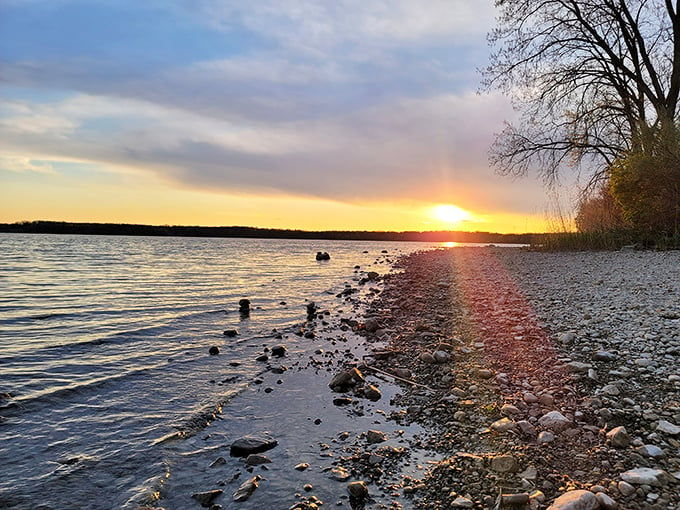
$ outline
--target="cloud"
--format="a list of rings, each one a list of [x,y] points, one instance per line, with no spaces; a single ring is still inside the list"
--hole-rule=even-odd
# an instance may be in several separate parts
[[[26,157],[0,153],[0,170],[16,173],[27,173],[56,174],[54,168],[50,162],[37,160]]]

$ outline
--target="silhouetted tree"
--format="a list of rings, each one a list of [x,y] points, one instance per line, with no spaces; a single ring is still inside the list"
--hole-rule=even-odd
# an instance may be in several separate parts
[[[645,152],[645,132],[665,124],[677,125],[680,88],[680,0],[496,0],[499,24],[488,37],[495,49],[485,73],[485,89],[497,88],[509,95],[519,113],[517,124],[506,124],[491,149],[491,164],[502,174],[523,175],[535,168],[548,183],[553,183],[566,164],[587,172],[591,187],[606,176],[609,166],[633,153]]]

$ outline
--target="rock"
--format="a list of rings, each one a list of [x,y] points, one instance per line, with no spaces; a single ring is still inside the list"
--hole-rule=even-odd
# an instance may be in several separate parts
[[[506,432],[509,430],[517,430],[517,424],[513,421],[506,418],[502,418],[499,420],[497,420],[491,424],[491,430],[495,430],[497,432]]]
[[[239,334],[237,329],[228,329],[223,332],[223,335],[229,337],[234,337],[238,335]]]
[[[312,317],[316,314],[317,308],[316,303],[312,301],[307,304],[306,307],[308,317]]]
[[[254,476],[254,477],[244,481],[234,493],[233,496],[233,500],[237,502],[246,501],[258,487],[261,479],[259,475]]]
[[[538,436],[537,440],[538,444],[545,444],[553,442],[555,440],[555,436],[552,432],[548,431],[541,431],[538,435]]]
[[[504,404],[501,408],[501,413],[506,416],[517,415],[522,414],[522,412],[515,406],[511,404]]]
[[[677,426],[665,420],[660,420],[655,430],[670,435],[676,435],[680,434],[680,427]]]
[[[586,363],[573,361],[566,364],[567,368],[572,372],[581,374],[583,373],[587,373],[589,369],[591,369],[593,365]]]
[[[539,418],[538,423],[541,427],[547,428],[552,430],[556,432],[559,432],[565,429],[569,426],[571,422],[564,416],[558,411],[552,411]]]
[[[617,485],[617,487],[619,491],[624,497],[628,497],[636,492],[636,489],[632,485],[627,482],[623,481],[619,481]]]
[[[283,357],[286,354],[287,350],[285,346],[286,345],[279,345],[272,347],[271,351],[272,355],[279,357]]]
[[[606,435],[607,439],[613,447],[618,448],[627,448],[630,444],[630,438],[624,426],[619,426],[609,431]]]
[[[599,502],[596,496],[592,492],[585,490],[572,490],[563,494],[554,501],[551,506],[548,507],[548,510],[597,510],[599,507]]]
[[[538,398],[538,403],[544,406],[552,406],[554,403],[554,398],[551,394],[547,393],[542,393]]]
[[[473,501],[467,498],[460,496],[458,496],[452,503],[452,507],[455,508],[472,508],[475,506],[474,505]]]
[[[337,406],[343,406],[348,405],[352,403],[352,399],[348,397],[341,397],[333,399],[333,404]]]
[[[213,490],[211,491],[194,493],[191,497],[199,502],[202,506],[207,508],[211,505],[212,501],[224,492],[221,490]]]
[[[219,457],[209,465],[210,468],[214,468],[225,464],[227,463],[227,460],[223,457]]]
[[[525,493],[520,493],[516,494],[501,494],[501,507],[506,505],[511,506],[516,506],[521,505],[523,506],[528,504],[530,500],[529,494]]]
[[[293,468],[298,471],[303,471],[309,468],[311,466],[307,463],[299,463]]]
[[[432,355],[436,363],[446,363],[451,360],[451,355],[447,352],[442,350],[438,350],[434,352],[433,351]]]
[[[357,499],[365,499],[368,495],[368,489],[365,482],[361,481],[355,481],[348,484],[347,489],[351,497]]]
[[[211,346],[208,351],[210,355],[218,355],[220,351],[219,347],[217,346]]]
[[[383,442],[387,440],[387,436],[383,432],[374,430],[369,430],[366,435],[367,440],[369,444],[375,444]]]
[[[337,481],[343,482],[346,481],[350,478],[350,473],[344,468],[340,466],[331,470],[331,478]]]
[[[412,371],[406,368],[395,368],[393,372],[395,376],[396,376],[403,379],[411,379],[412,375]]]
[[[572,332],[565,332],[558,335],[558,340],[561,344],[565,345],[569,345],[573,344],[576,338],[576,335]]]
[[[370,318],[365,321],[364,325],[364,329],[369,332],[371,333],[375,333],[376,331],[380,329],[380,325],[377,319],[373,318]]]
[[[369,281],[375,281],[379,279],[379,273],[373,271],[369,271],[366,276]]]
[[[612,384],[608,384],[601,388],[600,392],[606,394],[604,395],[613,396],[618,396],[620,395],[620,391],[618,387],[616,385]]]
[[[517,421],[517,425],[522,433],[527,436],[532,436],[530,437],[536,436],[537,432],[535,426],[529,422],[525,420]]]
[[[249,454],[246,459],[246,465],[251,466],[263,464],[267,463],[271,463],[271,460],[267,457],[263,455],[259,454]]]
[[[326,252],[317,252],[316,256],[316,260],[319,261],[323,261],[330,260],[330,255]]]
[[[597,361],[610,362],[616,361],[618,358],[618,356],[614,354],[607,351],[597,351],[593,356],[593,360]]]
[[[596,495],[599,505],[600,510],[618,510],[618,504],[613,499],[603,492],[596,493]]]
[[[266,436],[245,436],[238,439],[231,444],[230,451],[231,456],[238,457],[246,457],[251,454],[260,453],[270,450],[278,445],[278,441]]]
[[[436,360],[432,354],[428,352],[422,352],[418,357],[419,360],[425,363],[432,364],[436,363]]]
[[[637,448],[636,451],[643,456],[655,459],[662,459],[666,456],[664,451],[656,445],[644,445]]]
[[[525,402],[525,403],[530,404],[537,403],[538,401],[538,397],[534,394],[530,392],[526,392],[523,394],[523,398]]]
[[[510,455],[499,455],[501,456],[496,456],[491,459],[491,470],[501,473],[515,472],[517,469],[517,463],[514,457]]]
[[[621,474],[621,479],[626,482],[633,485],[643,485],[660,486],[666,480],[666,474],[664,470],[642,467],[640,468],[636,468],[625,472]]]
[[[240,312],[245,314],[249,313],[251,303],[249,299],[244,299],[239,300],[239,310]]]
[[[376,386],[372,385],[367,385],[369,386],[365,387],[363,392],[365,397],[370,400],[373,401],[379,401],[382,395],[380,391]]]
[[[355,378],[355,375],[353,371],[343,371],[338,373],[333,377],[329,383],[329,387],[335,391],[343,391],[352,386],[356,385],[357,381]]]
[[[492,370],[486,369],[479,369],[477,372],[478,377],[482,378],[480,379],[487,380],[493,378],[495,374]]]

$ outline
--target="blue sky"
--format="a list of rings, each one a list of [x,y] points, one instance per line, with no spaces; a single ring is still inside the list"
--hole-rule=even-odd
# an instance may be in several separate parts
[[[498,177],[488,168],[486,152],[493,135],[512,114],[508,101],[499,95],[477,93],[480,67],[487,65],[486,33],[494,26],[493,2],[460,0],[321,1],[117,0],[3,0],[0,4],[0,131],[0,178],[6,183],[0,221],[87,218],[116,221],[162,222],[164,210],[169,223],[251,224],[309,229],[297,215],[285,216],[286,204],[297,203],[306,215],[331,211],[339,218],[328,218],[328,228],[348,228],[341,211],[364,214],[366,228],[399,228],[366,219],[368,213],[379,219],[379,211],[402,211],[405,229],[433,226],[432,220],[414,212],[435,204],[450,203],[474,212],[479,220],[470,229],[493,230],[493,215],[514,215],[514,228],[520,230],[546,212],[545,190],[534,180],[518,182]],[[210,216],[210,208],[232,201],[244,210],[279,203],[279,209],[241,217],[236,213]],[[91,199],[105,188],[127,206],[123,211],[112,201]],[[148,208],[157,200],[153,217],[132,210]],[[75,213],[74,200],[85,204]]]

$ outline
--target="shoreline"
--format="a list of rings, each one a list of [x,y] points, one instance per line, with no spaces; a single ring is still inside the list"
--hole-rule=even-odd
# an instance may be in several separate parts
[[[221,416],[196,436],[170,446],[167,479],[160,481],[150,508],[200,508],[190,495],[218,490],[212,508],[281,508],[314,509],[319,507],[401,509],[476,508],[561,509],[564,498],[575,498],[594,509],[675,510],[680,503],[680,437],[675,429],[680,423],[680,308],[680,259],[678,254],[648,252],[551,254],[504,248],[459,248],[419,252],[402,258],[396,266],[400,273],[386,274],[368,302],[347,294],[346,307],[366,316],[347,320],[347,312],[316,315],[318,348],[280,359],[289,368],[281,375],[271,371],[226,405]],[[243,459],[229,457],[229,445],[241,434],[270,434],[279,444],[264,454],[270,462],[248,466]],[[333,391],[327,386],[333,377],[356,365],[367,380]],[[253,476],[263,477],[247,501],[234,502],[231,495]],[[348,486],[362,481],[367,493],[351,497]],[[375,385],[382,395],[375,401],[366,398],[366,386]]]

